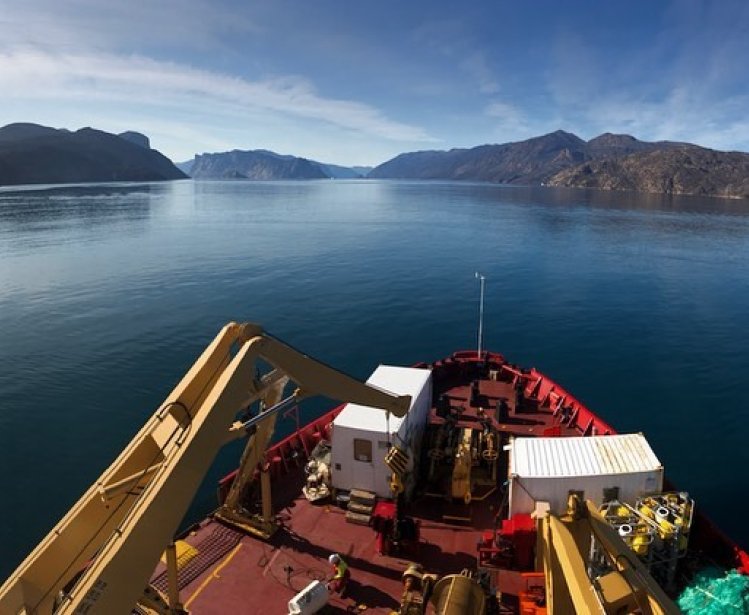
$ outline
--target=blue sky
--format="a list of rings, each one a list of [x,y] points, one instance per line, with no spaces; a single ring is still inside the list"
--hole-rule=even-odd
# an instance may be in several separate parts
[[[2,0],[0,11],[0,125],[23,120],[73,129],[88,125],[115,133],[132,128],[150,135],[153,146],[178,162],[201,152],[264,148],[340,164],[377,164],[403,151],[462,147],[524,139],[561,128],[587,139],[606,131],[625,132],[646,140],[668,139],[689,141],[720,149],[749,150],[749,2],[742,0],[616,1],[480,1],[460,3],[439,1],[213,0]]]

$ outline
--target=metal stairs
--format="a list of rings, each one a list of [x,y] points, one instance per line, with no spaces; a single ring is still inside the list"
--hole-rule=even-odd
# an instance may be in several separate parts
[[[358,489],[354,489],[349,493],[350,497],[347,508],[346,518],[347,522],[363,525],[369,525],[376,501],[376,496],[374,493]]]

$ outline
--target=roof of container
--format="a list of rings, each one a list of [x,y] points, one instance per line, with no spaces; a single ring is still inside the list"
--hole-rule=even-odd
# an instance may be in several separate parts
[[[425,369],[385,365],[379,365],[366,382],[397,395],[412,395],[411,406],[425,386],[430,386],[431,370]],[[381,433],[387,433],[389,427],[390,433],[396,433],[400,427],[404,419],[390,415],[388,424],[385,411],[372,407],[349,403],[334,420],[334,425]]]
[[[522,477],[557,477],[625,474],[651,471],[663,467],[642,433],[620,435],[577,437],[516,438],[511,449],[511,463],[512,473]]]

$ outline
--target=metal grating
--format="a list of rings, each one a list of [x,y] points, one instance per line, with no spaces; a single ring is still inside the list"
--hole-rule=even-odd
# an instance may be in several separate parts
[[[225,555],[241,541],[243,534],[231,528],[221,525],[216,525],[212,532],[198,542],[193,546],[199,553],[178,570],[178,584],[180,591],[197,578],[213,564]],[[168,588],[168,575],[166,569],[151,581],[151,585],[163,592],[166,593]]]

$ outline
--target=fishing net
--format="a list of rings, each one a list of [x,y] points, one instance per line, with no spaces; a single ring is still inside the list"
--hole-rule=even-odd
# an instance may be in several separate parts
[[[749,577],[734,570],[727,572],[712,567],[697,574],[690,585],[684,589],[677,602],[680,609],[688,615],[734,615],[749,614]]]

